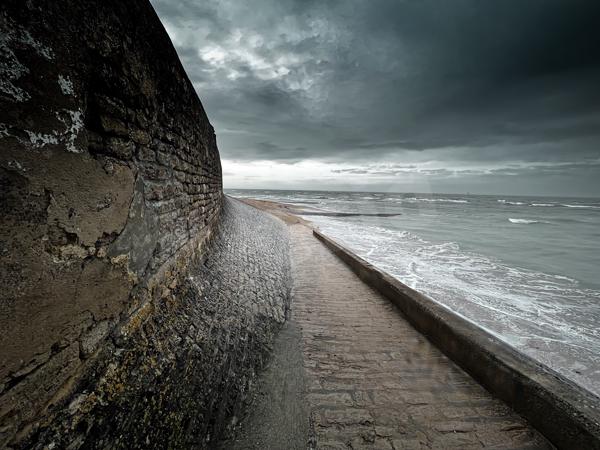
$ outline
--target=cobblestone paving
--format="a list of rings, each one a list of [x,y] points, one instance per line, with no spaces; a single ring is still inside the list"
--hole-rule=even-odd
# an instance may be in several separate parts
[[[552,448],[545,439],[505,405],[494,398],[409,325],[391,303],[365,284],[314,237],[309,229],[301,225],[292,225],[290,229],[292,240],[292,270],[294,281],[293,314],[302,331],[302,342],[309,406],[319,449],[359,449],[482,448],[525,449]]]

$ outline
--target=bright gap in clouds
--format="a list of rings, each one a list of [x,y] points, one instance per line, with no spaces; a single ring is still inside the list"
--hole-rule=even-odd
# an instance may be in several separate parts
[[[576,196],[586,197],[589,178],[593,178],[600,164],[600,160],[578,164],[566,163],[525,163],[517,161],[491,166],[469,162],[451,165],[444,161],[433,161],[406,164],[385,162],[358,164],[304,160],[294,163],[263,160],[241,161],[222,159],[224,187],[232,189],[270,189],[399,192],[432,192],[525,195]],[[583,173],[579,183],[572,183],[572,189],[567,195],[561,187],[574,171]],[[547,189],[549,180],[556,180],[555,190]],[[511,187],[507,187],[506,178],[512,179]]]

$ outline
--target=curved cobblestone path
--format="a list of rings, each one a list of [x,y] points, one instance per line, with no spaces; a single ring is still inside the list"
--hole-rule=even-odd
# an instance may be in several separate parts
[[[292,270],[294,282],[293,316],[300,328],[307,389],[307,397],[318,450],[455,448],[466,449],[486,448],[523,449],[552,448],[542,436],[504,404],[493,397],[410,325],[392,303],[364,283],[301,224],[290,225]]]

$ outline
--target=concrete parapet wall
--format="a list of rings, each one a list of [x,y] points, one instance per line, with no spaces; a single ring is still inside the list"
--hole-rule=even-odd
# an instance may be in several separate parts
[[[330,238],[314,229],[313,234],[353,270],[360,278],[395,303],[412,325],[492,393],[517,411],[559,448],[572,449],[600,448],[600,399],[532,360],[462,317],[429,298],[417,292],[380,270]]]

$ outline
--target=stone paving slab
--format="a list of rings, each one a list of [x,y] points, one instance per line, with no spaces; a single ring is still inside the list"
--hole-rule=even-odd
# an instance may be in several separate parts
[[[495,398],[443,354],[407,322],[393,304],[360,280],[354,273],[313,236],[310,229],[300,224],[294,224],[290,227],[291,239],[292,270],[294,283],[293,316],[300,328],[308,402],[318,448],[323,450],[346,449],[396,449],[462,448],[542,449],[552,447],[541,435],[503,403]]]

